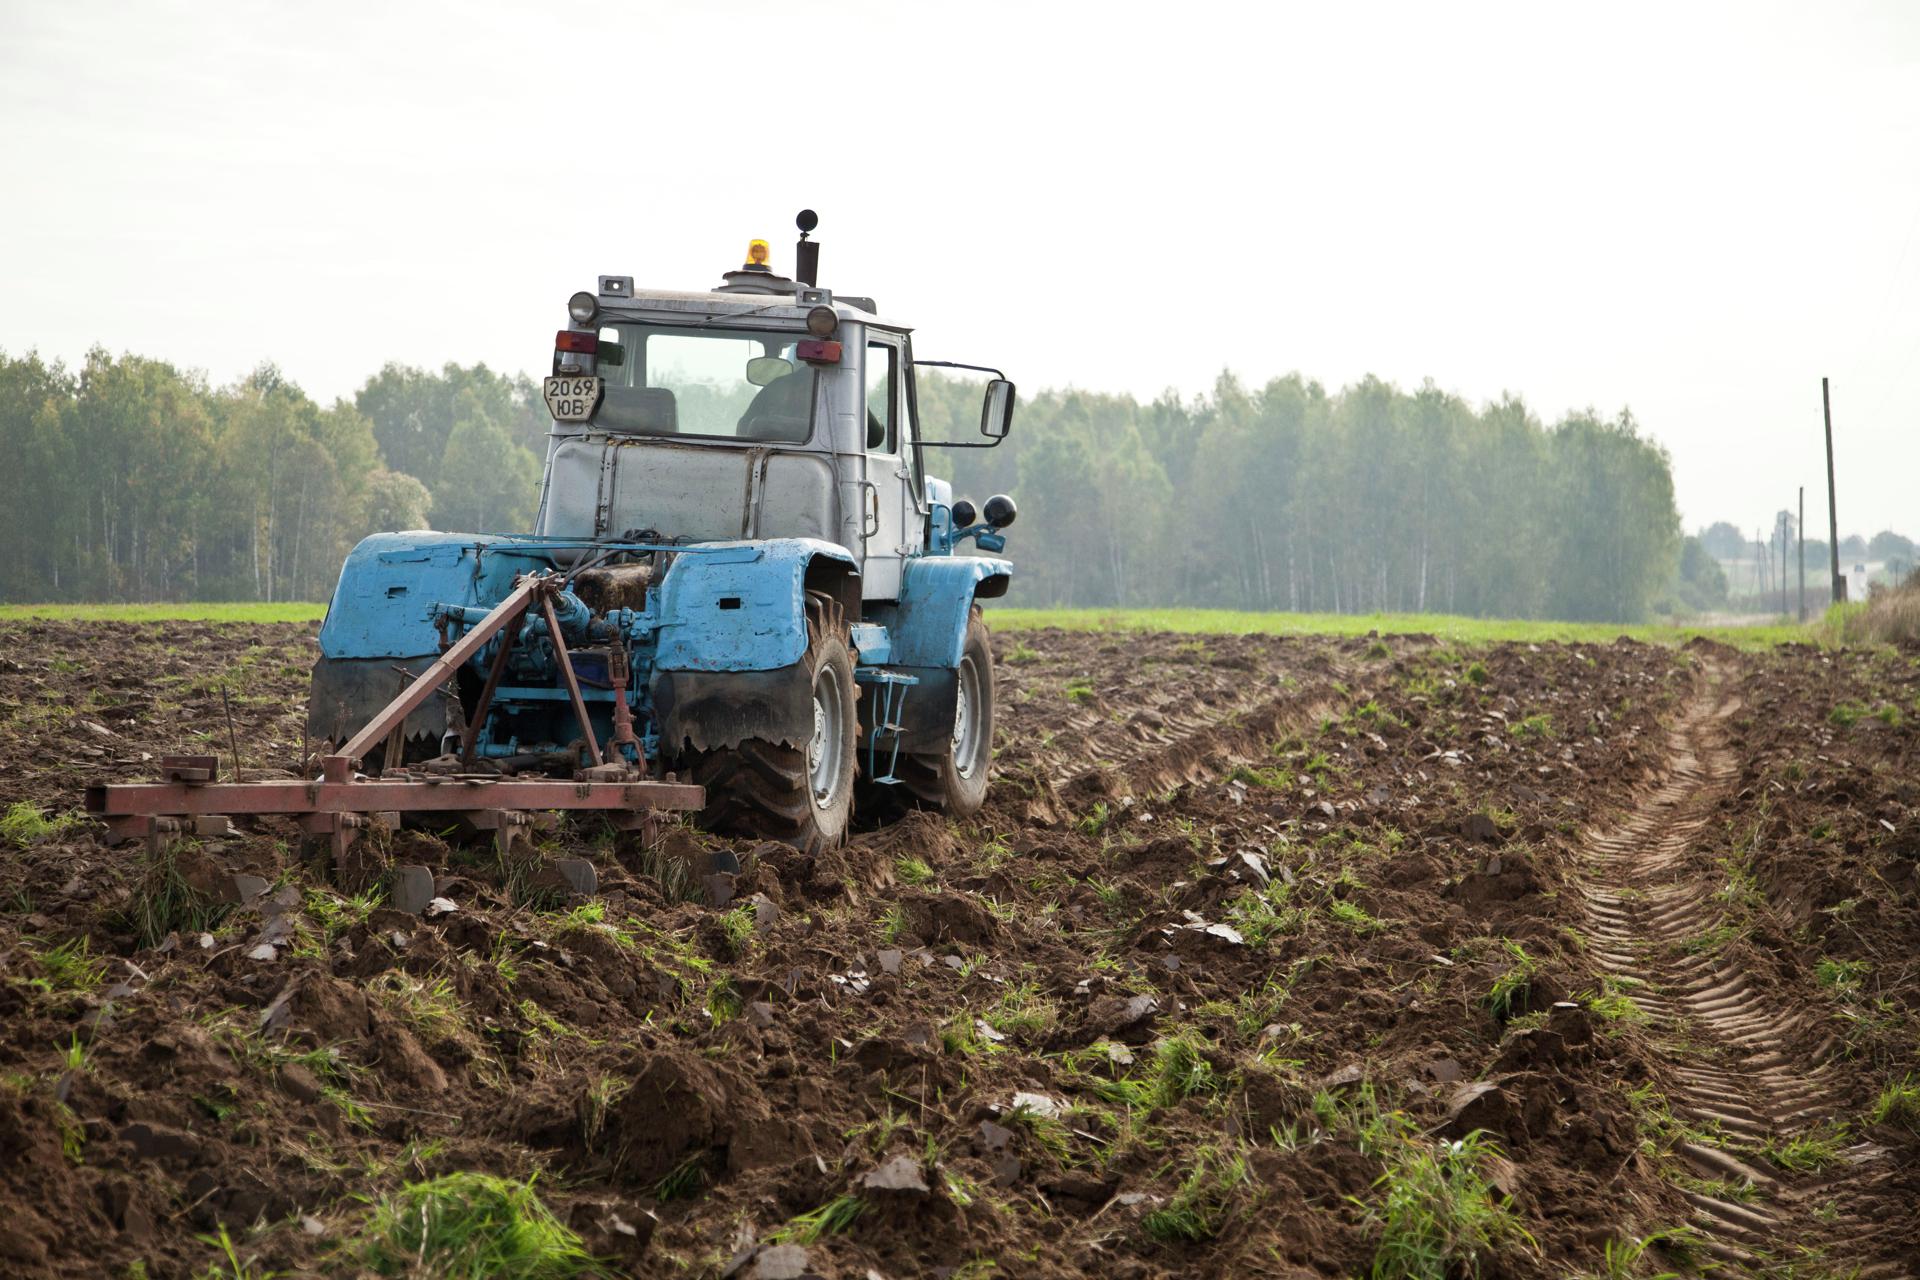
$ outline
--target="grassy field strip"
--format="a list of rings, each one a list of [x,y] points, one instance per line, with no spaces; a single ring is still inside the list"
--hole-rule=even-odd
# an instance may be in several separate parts
[[[1700,635],[1744,649],[1760,649],[1791,642],[1822,642],[1823,623],[1717,627],[1484,619],[1438,614],[1315,614],[1194,609],[1029,609],[988,607],[987,618],[993,628],[1010,631],[1048,627],[1096,631],[1167,631],[1188,633],[1359,636],[1376,630],[1383,634],[1425,633],[1456,644],[1482,644],[1503,641],[1609,643],[1623,635],[1643,642],[1676,645]]]
[[[94,604],[0,604],[0,622],[36,619],[71,621],[143,622],[202,621],[221,623],[273,623],[319,621],[325,614],[326,603],[300,602],[257,603],[251,602],[202,602],[198,603]]]
[[[1759,649],[1790,642],[1822,642],[1826,632],[1822,623],[1696,628],[1677,626],[1487,619],[1438,614],[1320,614],[1192,609],[1030,609],[989,607],[990,625],[1008,631],[1053,627],[1084,631],[1166,631],[1187,633],[1360,636],[1375,630],[1383,634],[1426,633],[1455,644],[1481,644],[1503,641],[1608,643],[1623,635],[1645,642],[1674,645],[1702,635],[1744,649]],[[0,604],[0,622],[34,619],[116,622],[202,621],[221,623],[316,622],[325,615],[324,602],[229,603],[71,604]]]

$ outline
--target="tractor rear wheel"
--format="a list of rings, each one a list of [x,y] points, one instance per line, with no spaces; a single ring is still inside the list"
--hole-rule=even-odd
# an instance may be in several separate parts
[[[943,754],[902,757],[897,771],[902,783],[920,802],[964,818],[981,808],[988,790],[994,723],[994,673],[989,631],[977,604],[970,611],[960,664],[956,672],[956,705],[949,749]]]
[[[852,816],[858,721],[852,659],[844,613],[829,596],[810,592],[807,599],[808,647],[794,675],[809,682],[813,721],[808,739],[796,745],[749,738],[733,748],[698,753],[692,761],[692,778],[708,792],[701,822],[713,831],[781,840],[809,853],[833,847],[844,839]]]

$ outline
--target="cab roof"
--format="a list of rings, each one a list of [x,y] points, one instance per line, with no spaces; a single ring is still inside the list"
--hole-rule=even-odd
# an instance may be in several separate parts
[[[872,299],[852,296],[836,297],[830,291],[789,281],[781,277],[765,277],[768,288],[757,288],[759,280],[724,291],[683,291],[635,288],[630,277],[601,276],[597,299],[602,313],[661,312],[705,316],[752,316],[801,321],[815,305],[829,305],[839,319],[871,324],[894,330],[910,331],[910,326],[880,317]],[[729,283],[737,282],[743,273],[729,273]]]

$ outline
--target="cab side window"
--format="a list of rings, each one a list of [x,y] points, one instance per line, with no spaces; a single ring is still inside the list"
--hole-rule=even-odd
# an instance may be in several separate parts
[[[897,426],[899,407],[897,400],[898,376],[898,349],[888,344],[871,342],[866,350],[867,448],[869,452],[891,454],[897,452]]]

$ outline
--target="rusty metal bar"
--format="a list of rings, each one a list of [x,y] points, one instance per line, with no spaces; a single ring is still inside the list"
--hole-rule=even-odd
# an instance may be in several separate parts
[[[86,790],[85,807],[90,814],[108,819],[132,816],[303,814],[451,811],[484,809],[695,810],[704,805],[704,788],[690,783],[648,781],[611,783],[544,779],[483,779],[456,777],[442,780],[386,779],[340,782],[290,780],[208,784],[144,783],[95,785]]]
[[[587,746],[589,762],[597,763],[601,758],[596,736],[590,720],[550,596],[542,592],[538,598],[574,712]]]
[[[507,597],[420,674],[407,688],[323,764],[328,782],[345,782],[353,765],[432,695],[445,681],[476,654],[507,623],[525,611],[544,579],[524,577]]]
[[[632,715],[627,699],[630,670],[627,652],[624,644],[616,640],[610,647],[608,653],[609,682],[614,695],[612,717],[613,734],[605,748],[604,763],[616,765],[627,764],[622,748],[629,745],[634,748],[636,765],[643,777],[646,771],[646,760],[642,745],[634,732]]]

